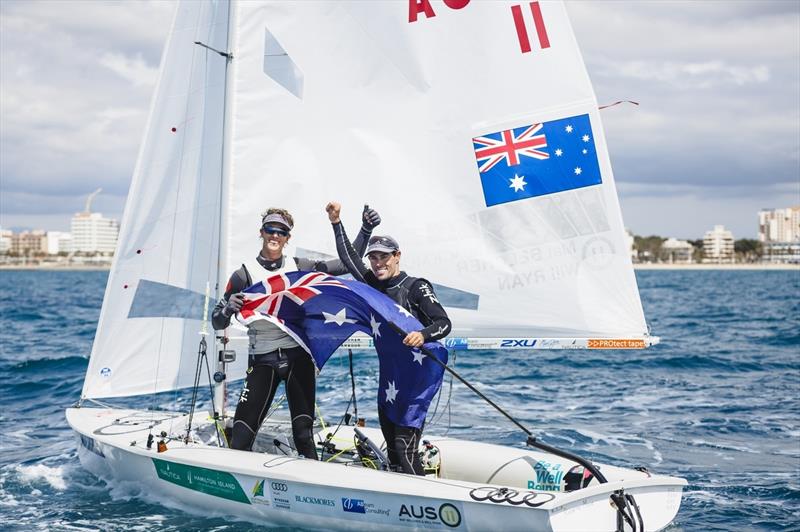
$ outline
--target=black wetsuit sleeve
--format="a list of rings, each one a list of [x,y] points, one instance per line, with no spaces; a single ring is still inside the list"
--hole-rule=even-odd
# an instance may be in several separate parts
[[[305,271],[317,271],[327,273],[331,275],[340,275],[348,273],[352,273],[341,259],[317,260],[294,257],[298,270]],[[372,230],[362,226],[355,240],[352,245],[359,259],[363,255],[372,232]]]
[[[228,282],[223,298],[217,303],[212,312],[212,325],[215,330],[221,330],[227,328],[230,324],[232,316],[226,316],[223,311],[231,295],[240,292],[248,286],[247,275],[243,268],[238,268],[231,276]]]
[[[417,309],[419,318],[422,323],[430,323],[420,331],[423,335],[426,342],[442,339],[450,333],[452,327],[451,322],[445,310],[439,302],[430,283],[423,279],[419,279],[413,285],[409,293],[409,304]]]
[[[368,274],[371,274],[370,270],[364,265],[361,256],[351,243],[344,229],[343,224],[341,222],[332,224],[334,233],[337,251],[340,261],[349,273],[358,281],[370,284],[367,279]],[[364,250],[365,248],[368,237],[364,239]],[[364,230],[359,232],[359,237],[361,237]]]

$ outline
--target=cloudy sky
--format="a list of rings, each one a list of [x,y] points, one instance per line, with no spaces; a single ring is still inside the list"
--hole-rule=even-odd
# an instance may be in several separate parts
[[[755,238],[759,208],[800,205],[800,3],[796,0],[761,1],[700,0],[682,1],[637,0],[632,2],[595,0],[566,2],[600,104],[633,99],[641,106],[622,105],[603,110],[603,118],[626,224],[635,234],[698,238],[714,224],[725,224],[737,238]],[[174,6],[168,1],[0,0],[0,226],[68,230],[70,216],[83,209],[86,195],[102,187],[91,209],[120,219]]]

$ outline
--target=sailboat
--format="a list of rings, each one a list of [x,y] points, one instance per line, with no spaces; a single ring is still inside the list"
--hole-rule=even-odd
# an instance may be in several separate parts
[[[562,2],[439,0],[325,2],[191,1],[178,4],[133,178],[80,401],[65,414],[77,436],[80,462],[101,478],[138,482],[159,499],[262,524],[328,530],[364,526],[369,529],[550,530],[659,530],[671,523],[678,511],[685,480],[638,469],[596,464],[528,437],[525,448],[426,435],[429,475],[417,477],[371,468],[384,442],[378,429],[343,425],[324,461],[302,459],[286,451],[286,424],[271,418],[263,425],[254,453],[226,448],[223,428],[230,418],[225,396],[228,382],[245,376],[246,335],[232,330],[225,338],[209,329],[209,309],[220,297],[229,274],[258,249],[259,214],[268,206],[286,207],[296,219],[291,256],[334,256],[334,242],[322,207],[333,198],[339,200],[354,221],[365,202],[380,209],[386,227],[402,243],[404,267],[433,281],[455,327],[444,345],[451,350],[513,349],[513,356],[532,356],[540,349],[639,349],[659,341],[649,334],[636,285],[597,102]],[[156,394],[198,386],[204,364],[212,365],[212,413],[153,408]],[[373,339],[364,334],[350,337],[341,348],[370,349]],[[121,398],[140,401],[140,409],[113,407],[106,402]],[[316,435],[322,451],[330,442],[322,430]]]

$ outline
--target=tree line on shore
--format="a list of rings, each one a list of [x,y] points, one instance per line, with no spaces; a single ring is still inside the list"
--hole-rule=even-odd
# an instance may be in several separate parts
[[[657,235],[645,236],[634,235],[634,248],[641,262],[664,262],[670,260],[670,250],[663,248],[663,243],[668,239]],[[759,262],[763,256],[763,244],[757,239],[739,239],[734,241],[734,261],[739,262]],[[687,240],[692,247],[692,262],[702,262],[704,258],[703,239]]]

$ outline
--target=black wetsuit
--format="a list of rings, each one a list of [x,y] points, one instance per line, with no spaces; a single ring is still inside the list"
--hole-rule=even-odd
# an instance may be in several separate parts
[[[281,381],[285,382],[286,394],[292,421],[292,433],[297,452],[308,458],[318,458],[313,438],[316,369],[311,356],[303,349],[297,345],[264,353],[254,352],[249,353],[249,365],[246,378],[235,413],[230,444],[232,449],[251,450],[257,433],[266,415]],[[212,312],[212,322],[214,329],[221,330],[229,327],[232,316],[226,316],[223,311],[231,294],[237,294],[257,281],[252,278],[268,272],[282,269],[285,258],[269,262],[259,255],[256,260],[264,268],[264,272],[248,272],[244,265],[234,272],[229,279],[223,299],[219,301]],[[299,271],[320,271],[335,275],[347,273],[347,268],[338,260],[318,261],[302,258],[293,258]],[[362,227],[356,240],[356,247],[363,253],[371,233],[370,229]]]
[[[370,269],[364,265],[360,255],[350,243],[341,223],[333,224],[338,254],[341,260],[356,280],[363,282],[384,293],[415,316],[424,327],[421,331],[425,342],[438,340],[445,337],[451,330],[451,323],[444,309],[437,299],[430,283],[426,279],[410,277],[402,271],[397,275],[385,281],[379,280]],[[410,474],[424,475],[417,451],[423,431],[419,428],[400,426],[391,421],[379,407],[379,421],[387,446],[388,458],[392,466]]]

